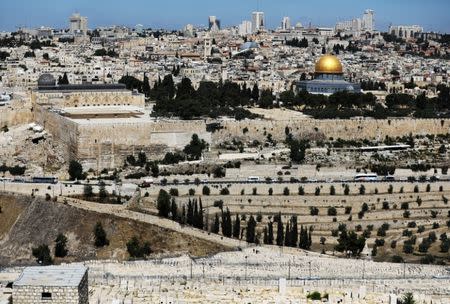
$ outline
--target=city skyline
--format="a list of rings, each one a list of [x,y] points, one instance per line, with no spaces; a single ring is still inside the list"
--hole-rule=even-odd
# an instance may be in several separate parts
[[[418,24],[424,27],[426,31],[450,32],[450,20],[445,16],[450,8],[450,3],[445,0],[433,0],[433,5],[428,5],[427,10],[423,10],[423,2],[418,0],[398,0],[394,2],[385,0],[378,1],[372,0],[361,1],[351,0],[334,1],[326,0],[320,4],[314,3],[300,3],[295,1],[281,0],[275,4],[261,1],[258,6],[256,1],[248,1],[244,3],[232,0],[226,3],[220,3],[198,0],[195,5],[177,0],[171,0],[154,4],[141,0],[135,0],[124,3],[116,1],[94,1],[80,0],[69,3],[53,0],[38,1],[20,0],[2,4],[3,9],[10,12],[0,20],[0,31],[12,31],[20,27],[31,27],[48,26],[56,28],[68,28],[67,18],[75,11],[89,18],[89,27],[93,28],[101,26],[118,25],[133,26],[137,24],[142,24],[146,27],[156,28],[179,29],[189,23],[199,26],[207,26],[208,15],[213,15],[222,21],[223,27],[227,27],[240,24],[244,20],[250,20],[252,11],[260,10],[265,13],[267,28],[277,28],[284,16],[290,16],[293,25],[299,21],[306,26],[310,23],[315,26],[333,27],[337,22],[352,19],[361,15],[364,10],[369,8],[375,11],[375,19],[376,29],[385,31],[390,24]],[[189,14],[185,13],[190,9]]]

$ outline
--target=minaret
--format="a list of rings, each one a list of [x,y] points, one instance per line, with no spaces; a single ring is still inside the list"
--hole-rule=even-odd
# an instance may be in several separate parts
[[[208,57],[211,56],[212,48],[212,40],[210,36],[208,35],[206,35],[204,41],[204,60],[207,60]]]

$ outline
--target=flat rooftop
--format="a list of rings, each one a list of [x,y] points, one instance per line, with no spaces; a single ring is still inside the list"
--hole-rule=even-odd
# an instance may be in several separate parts
[[[26,267],[21,274],[17,281],[14,282],[13,286],[47,286],[60,287],[58,286],[67,287],[78,287],[87,270],[86,266],[80,265],[68,265],[66,266],[42,266]]]
[[[152,110],[138,107],[128,106],[110,106],[94,107],[75,107],[53,110],[57,112],[62,116],[78,124],[86,125],[91,124],[125,123],[150,122],[156,120],[150,116]]]

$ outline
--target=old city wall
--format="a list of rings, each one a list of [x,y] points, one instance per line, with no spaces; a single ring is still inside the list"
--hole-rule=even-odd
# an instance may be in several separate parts
[[[209,143],[211,142],[211,134],[206,131],[206,125],[201,121],[161,121],[157,122],[129,123],[94,124],[82,124],[78,125],[79,135],[77,143],[77,158],[81,160],[86,168],[92,168],[99,171],[103,168],[111,168],[122,165],[127,155],[136,155],[141,151],[145,152],[147,156],[152,159],[163,157],[167,150],[181,149],[190,142],[191,138],[194,133]]]
[[[24,104],[22,101],[13,101],[10,106],[6,106],[0,107],[0,127],[7,126],[12,126],[29,123],[33,121],[33,114],[31,110],[31,104],[27,103]]]
[[[295,136],[306,137],[327,138],[358,139],[383,139],[387,136],[394,137],[407,135],[411,133],[414,135],[437,134],[447,134],[450,129],[450,120],[446,119],[408,119],[374,120],[375,119],[336,120],[323,120],[307,119],[283,121],[267,121],[263,120],[245,121],[226,121],[221,123],[222,129],[217,131],[212,134],[212,142],[216,144],[236,138],[247,141],[254,140],[263,141],[267,139],[267,135],[271,134],[273,139],[280,141],[285,140],[285,128],[289,127],[291,133]]]
[[[78,130],[77,124],[54,112],[51,112],[46,109],[42,107],[36,106],[35,111],[35,117],[34,121],[44,127],[44,129],[48,132],[53,136],[55,140],[59,141],[65,148],[61,153],[67,161],[72,160],[77,158],[78,150],[77,140],[79,135]]]

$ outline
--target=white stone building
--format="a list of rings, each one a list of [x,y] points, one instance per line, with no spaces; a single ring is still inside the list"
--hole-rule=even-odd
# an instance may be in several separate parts
[[[18,304],[38,304],[42,303],[49,304],[88,304],[88,272],[87,268],[81,265],[72,265],[68,266],[46,266],[28,267],[24,269],[18,280],[13,283],[13,303]]]

